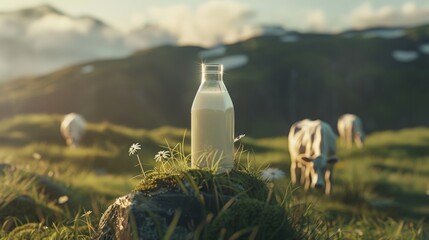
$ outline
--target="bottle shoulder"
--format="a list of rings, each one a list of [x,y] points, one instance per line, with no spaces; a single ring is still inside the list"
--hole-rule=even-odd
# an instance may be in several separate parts
[[[198,91],[194,99],[192,106],[192,110],[199,109],[209,109],[224,110],[228,109],[233,108],[233,104],[228,92],[226,90],[224,91],[207,91],[201,90],[203,91]]]

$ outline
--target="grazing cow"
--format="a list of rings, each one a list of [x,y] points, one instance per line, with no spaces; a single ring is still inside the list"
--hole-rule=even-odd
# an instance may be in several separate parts
[[[349,148],[351,148],[353,143],[354,143],[358,146],[356,147],[362,148],[364,144],[365,136],[364,132],[363,131],[361,119],[357,116],[353,114],[345,114],[341,116],[340,117],[338,121],[337,126],[341,141]]]
[[[336,156],[336,141],[337,137],[330,126],[325,122],[318,120],[312,121],[307,118],[292,125],[288,136],[289,150],[291,157],[291,179],[292,183],[296,183],[297,177],[296,178],[297,172],[300,173],[300,180],[306,191],[310,186],[313,188],[325,188],[325,192],[328,196],[331,192],[332,186],[332,178],[333,166],[339,160]]]
[[[65,115],[61,123],[61,128],[60,126],[61,133],[66,140],[67,145],[74,148],[79,146],[81,140],[85,132],[86,126],[86,122],[82,116],[78,114],[74,113],[70,113],[66,115]]]

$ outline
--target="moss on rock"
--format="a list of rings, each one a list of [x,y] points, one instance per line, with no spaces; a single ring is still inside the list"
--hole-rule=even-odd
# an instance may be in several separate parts
[[[135,192],[139,192],[146,193],[160,191],[164,190],[167,191],[175,191],[179,190],[178,185],[178,181],[182,179],[182,178],[183,177],[178,174],[174,174],[160,173],[152,172],[154,173],[149,174],[137,185],[133,191]]]
[[[256,236],[256,239],[298,239],[298,235],[291,224],[284,209],[276,205],[270,205],[256,199],[247,198],[245,199],[241,199],[221,213],[215,218],[210,226],[209,235],[208,233],[209,239],[230,239],[231,235],[240,236],[240,239],[248,239],[251,235]]]
[[[256,198],[262,200],[267,196],[268,190],[265,183],[252,174],[244,171],[234,169],[228,172],[217,174],[212,171],[196,169],[191,169],[186,171],[175,173],[162,173],[154,172],[150,174],[139,183],[134,190],[134,192],[140,192],[153,195],[159,193],[171,191],[185,193],[190,191],[195,193],[195,191],[213,194],[223,196],[235,196]]]

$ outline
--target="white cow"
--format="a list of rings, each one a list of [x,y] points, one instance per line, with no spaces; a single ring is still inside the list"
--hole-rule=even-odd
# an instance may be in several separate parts
[[[338,121],[337,126],[341,141],[349,148],[353,146],[351,145],[354,143],[358,146],[356,147],[362,148],[364,144],[365,136],[362,125],[361,119],[357,116],[353,114],[345,114],[341,116],[340,117]]]
[[[66,115],[65,115],[61,123],[60,129],[63,136],[66,140],[67,145],[74,148],[79,146],[81,140],[85,132],[86,128],[86,122],[82,116],[78,114],[74,113],[70,113]]]
[[[334,164],[339,160],[335,155],[336,153],[336,141],[337,137],[330,126],[325,122],[318,120],[312,121],[307,118],[292,125],[288,136],[289,150],[291,157],[291,179],[292,183],[296,183],[297,177],[296,178],[297,172],[301,174],[301,182],[306,190],[310,187],[325,188],[325,193],[329,195],[331,193],[332,185],[332,173]]]

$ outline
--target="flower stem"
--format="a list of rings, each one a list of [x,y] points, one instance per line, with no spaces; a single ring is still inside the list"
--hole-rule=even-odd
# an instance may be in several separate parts
[[[274,183],[271,182],[267,184],[268,190],[269,190],[265,205],[269,205],[268,204],[270,201],[273,193]]]
[[[145,172],[144,170],[141,162],[138,154],[136,155],[140,166],[142,172],[144,177],[146,177]]]

